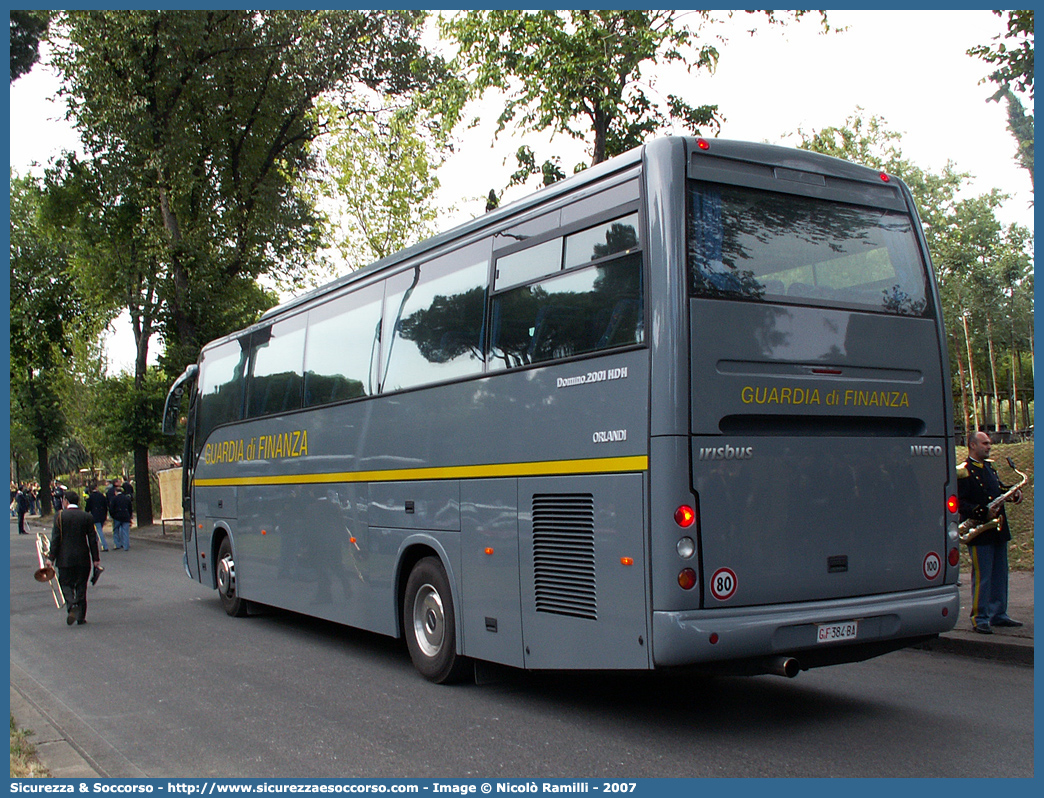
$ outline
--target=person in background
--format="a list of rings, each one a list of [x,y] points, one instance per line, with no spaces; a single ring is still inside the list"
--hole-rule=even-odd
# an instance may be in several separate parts
[[[67,605],[66,624],[86,624],[87,594],[87,584],[92,574],[92,563],[96,575],[100,575],[101,569],[96,532],[92,516],[79,508],[79,497],[74,490],[65,491],[61,512],[56,513],[47,557],[54,563],[58,573],[58,581]]]
[[[53,481],[51,485],[51,496],[52,510],[56,513],[62,508],[63,496],[66,489],[65,486],[60,485],[57,481]]]
[[[91,482],[90,491],[85,503],[85,511],[91,514],[94,522],[100,546],[102,552],[108,552],[108,547],[103,530],[104,524],[108,515],[108,505],[105,497],[99,490],[96,482]]]
[[[20,484],[15,497],[18,522],[18,534],[28,534],[25,528],[24,519],[26,514],[30,508],[30,502],[27,489],[24,484]]]
[[[129,532],[132,513],[131,498],[123,490],[122,486],[118,485],[109,508],[110,513],[113,519],[113,540],[115,549],[129,550]]]
[[[972,565],[972,579],[971,614],[974,631],[984,634],[992,634],[992,627],[1022,627],[1022,623],[1009,617],[1007,613],[1008,591],[1008,542],[1012,538],[1002,503],[990,510],[990,503],[1010,489],[1000,481],[989,457],[992,443],[987,432],[976,432],[968,439],[968,459],[958,469],[958,495],[961,521],[971,518],[980,524],[999,518],[999,527],[982,532],[967,543]],[[1017,490],[1007,501],[1017,503],[1022,500],[1022,492]]]

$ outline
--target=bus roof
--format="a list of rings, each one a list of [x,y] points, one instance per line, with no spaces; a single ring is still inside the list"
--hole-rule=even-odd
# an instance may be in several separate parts
[[[641,163],[647,148],[663,146],[662,142],[684,140],[688,152],[733,161],[815,172],[854,181],[880,183],[882,175],[879,171],[823,154],[776,145],[720,139],[700,139],[693,137],[663,137],[638,147],[499,208],[418,243],[359,269],[350,272],[266,311],[257,323],[266,322],[357,281],[460,239],[464,239],[489,227],[496,227],[508,219],[545,204],[561,195]],[[255,326],[251,326],[210,343],[216,343],[241,334]]]

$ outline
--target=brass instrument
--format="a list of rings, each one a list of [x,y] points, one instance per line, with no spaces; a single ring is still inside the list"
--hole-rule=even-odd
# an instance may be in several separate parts
[[[53,565],[45,559],[49,553],[49,540],[43,532],[37,532],[36,548],[37,548],[39,567],[33,574],[36,581],[49,584],[55,601],[56,607],[60,609],[65,603],[60,591],[55,587],[56,573]]]
[[[984,532],[999,528],[1001,521],[1001,516],[999,516],[981,524],[974,519],[968,518],[958,526],[958,533],[960,541],[966,544]],[[1012,459],[1008,456],[1007,461],[1010,468],[1021,477],[1020,481],[988,504],[988,510],[991,511],[1002,504],[1024,486],[1028,480],[1028,476],[1016,468]]]

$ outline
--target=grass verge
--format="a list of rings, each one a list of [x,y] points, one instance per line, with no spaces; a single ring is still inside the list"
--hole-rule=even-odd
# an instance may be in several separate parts
[[[19,729],[12,715],[10,721],[10,778],[50,778],[50,773],[39,761],[35,747],[28,739],[33,733],[32,731]]]
[[[1009,566],[1011,570],[1034,571],[1034,441],[1015,444],[996,444],[992,447],[991,458],[1002,482],[1006,484],[1014,484],[1020,479],[1008,466],[1005,458],[1010,457],[1020,471],[1028,475],[1030,481],[1022,488],[1023,500],[1019,505],[1006,503],[1006,513],[1013,538],[1009,548]],[[970,563],[966,546],[961,546],[962,571],[970,574]],[[967,447],[956,447],[957,464],[964,462],[967,456]]]

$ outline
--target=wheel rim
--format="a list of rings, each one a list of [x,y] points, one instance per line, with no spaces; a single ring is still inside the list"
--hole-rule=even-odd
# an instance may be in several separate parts
[[[235,567],[234,562],[230,554],[226,554],[219,562],[217,578],[219,589],[222,595],[230,597],[234,596],[235,590]]]
[[[435,657],[441,649],[445,638],[445,616],[441,597],[437,590],[430,584],[425,584],[418,591],[414,602],[413,615],[414,636],[422,653],[427,657]]]

